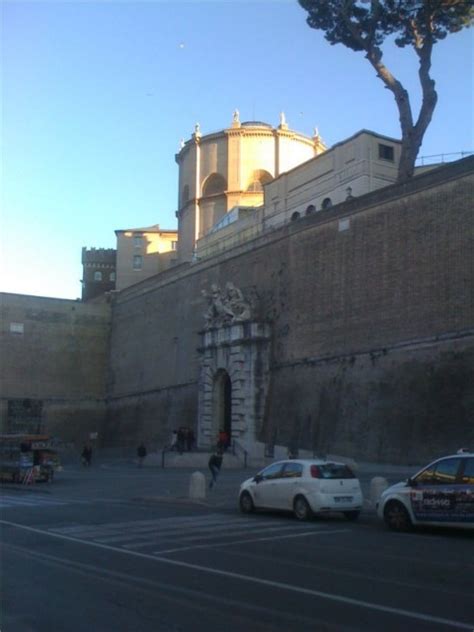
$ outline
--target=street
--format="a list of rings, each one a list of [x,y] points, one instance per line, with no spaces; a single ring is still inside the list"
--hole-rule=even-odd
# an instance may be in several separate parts
[[[188,501],[187,494],[191,470],[140,468],[128,462],[95,464],[88,470],[72,464],[51,484],[37,484],[31,488],[4,486],[0,502],[2,537],[2,632],[79,632],[83,630],[142,632],[314,630],[474,630],[474,551],[472,535],[461,531],[427,530],[405,534],[391,533],[367,510],[355,524],[337,516],[303,523],[286,514],[241,515],[236,507],[239,482],[256,473],[252,470],[223,471],[215,488],[202,503]]]

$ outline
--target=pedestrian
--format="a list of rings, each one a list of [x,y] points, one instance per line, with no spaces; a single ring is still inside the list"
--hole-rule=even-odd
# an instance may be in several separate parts
[[[184,450],[185,444],[185,428],[181,426],[178,430],[177,435],[177,448],[179,453],[182,454]]]
[[[138,462],[138,466],[142,468],[144,460],[145,459],[147,455],[147,451],[145,446],[143,442],[138,446],[137,450]]]
[[[91,465],[92,455],[92,448],[89,444],[85,444],[84,446],[81,454],[82,460],[83,465],[88,467]]]
[[[217,446],[224,452],[225,451],[226,451],[229,445],[229,436],[227,432],[223,429],[219,430]]]
[[[186,438],[187,447],[187,451],[192,451],[194,446],[195,440],[194,433],[192,428],[188,428]]]
[[[178,440],[177,431],[175,430],[173,430],[169,447],[170,451],[176,451],[177,449]]]
[[[209,459],[208,464],[209,469],[211,473],[211,479],[209,483],[209,489],[212,489],[213,485],[217,482],[217,478],[221,468],[223,459],[223,452],[221,449],[217,449],[215,453],[213,453]]]

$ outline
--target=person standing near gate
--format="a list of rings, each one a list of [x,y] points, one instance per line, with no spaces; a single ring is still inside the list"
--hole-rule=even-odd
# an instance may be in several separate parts
[[[217,478],[221,468],[223,459],[223,453],[221,449],[217,449],[215,453],[212,454],[208,462],[208,466],[211,473],[211,479],[209,485],[209,489],[212,489],[213,485],[217,482]]]
[[[145,446],[143,442],[138,446],[137,450],[138,462],[138,466],[142,468],[144,460],[145,459],[147,455],[147,451]]]

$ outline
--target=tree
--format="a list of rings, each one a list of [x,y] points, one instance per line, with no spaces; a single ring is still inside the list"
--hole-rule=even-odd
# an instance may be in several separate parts
[[[413,176],[415,163],[425,132],[431,121],[438,97],[435,88],[435,82],[430,75],[432,51],[434,44],[448,35],[472,24],[474,17],[473,3],[469,0],[299,0],[299,4],[308,12],[307,23],[312,28],[324,31],[325,37],[332,45],[340,43],[355,51],[365,51],[365,56],[374,68],[378,76],[393,94],[398,108],[402,138],[398,180],[403,181]],[[394,36],[394,42],[399,47],[412,46],[418,58],[419,64],[418,74],[421,87],[422,101],[418,117],[415,123],[408,93],[402,84],[383,63],[382,44],[388,36]]]

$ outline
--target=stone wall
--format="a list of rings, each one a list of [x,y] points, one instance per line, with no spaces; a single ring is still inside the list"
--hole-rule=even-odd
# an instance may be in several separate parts
[[[40,429],[68,441],[83,441],[90,433],[99,431],[104,422],[105,410],[105,392],[108,356],[108,345],[110,326],[110,306],[105,302],[83,303],[76,301],[2,293],[0,297],[1,315],[1,338],[0,389],[1,397],[0,418],[2,432]]]
[[[474,308],[472,288],[474,256],[472,203],[473,195],[473,158],[421,175],[405,185],[393,185],[291,223],[217,257],[170,271],[121,292],[113,308],[109,389],[110,403],[107,436],[111,440],[135,442],[139,434],[163,441],[174,426],[194,424],[197,416],[198,332],[202,329],[205,306],[200,293],[214,282],[222,286],[231,279],[255,304],[255,318],[272,323],[273,333],[270,390],[264,423],[258,434],[259,440],[285,442],[296,439],[301,447],[313,447],[363,459],[397,461],[420,460],[473,441],[473,353]]]

